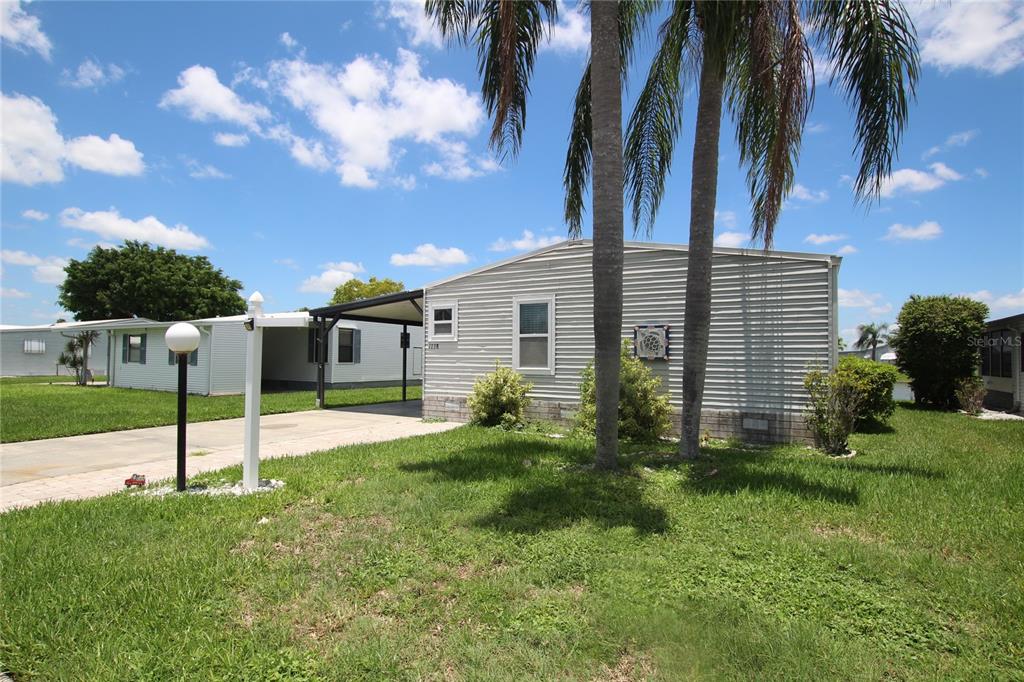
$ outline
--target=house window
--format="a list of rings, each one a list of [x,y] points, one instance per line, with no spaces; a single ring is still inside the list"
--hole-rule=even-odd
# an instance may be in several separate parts
[[[45,354],[46,348],[45,340],[31,339],[26,339],[23,343],[23,352],[26,354]]]
[[[192,366],[198,366],[198,348],[189,354],[188,364]],[[168,350],[168,364],[173,365],[177,364],[177,354],[170,350]]]
[[[514,299],[513,318],[514,341],[513,346],[513,364],[515,369],[528,373],[554,373],[554,297],[523,297]]]
[[[984,333],[981,351],[981,372],[983,376],[1012,378],[1012,350],[1014,342],[1010,329]]]
[[[123,351],[123,363],[132,363],[145,364],[146,352],[146,334],[129,334],[124,336]]]
[[[361,338],[361,331],[357,329],[345,328],[338,328],[338,350],[337,363],[360,363]]]
[[[457,340],[458,312],[456,302],[438,302],[431,305],[430,322],[430,340],[437,341],[452,341]]]

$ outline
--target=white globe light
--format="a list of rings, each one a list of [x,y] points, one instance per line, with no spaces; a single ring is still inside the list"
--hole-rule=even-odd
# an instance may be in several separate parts
[[[180,322],[173,325],[166,331],[165,338],[167,346],[172,352],[179,353],[190,353],[198,348],[200,341],[200,332],[194,325],[184,322]]]

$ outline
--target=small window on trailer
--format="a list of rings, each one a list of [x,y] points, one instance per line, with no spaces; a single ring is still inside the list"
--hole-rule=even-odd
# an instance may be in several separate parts
[[[361,348],[361,330],[353,328],[338,328],[338,349],[337,362],[343,364],[355,364],[360,362]]]
[[[518,371],[528,374],[554,374],[555,324],[555,296],[532,296],[530,297],[514,297],[513,302],[513,367]]]
[[[984,334],[981,352],[981,372],[983,376],[1007,378],[1012,377],[1012,349],[1014,345],[1013,333],[1009,330],[999,330]]]
[[[439,301],[430,305],[429,336],[431,341],[457,341],[458,319],[458,306],[456,301]]]
[[[126,364],[129,363],[142,364],[146,364],[146,346],[147,334],[123,334],[122,351],[122,362]]]
[[[28,354],[45,354],[46,350],[46,344],[45,340],[39,339],[25,339],[23,343],[23,353]]]

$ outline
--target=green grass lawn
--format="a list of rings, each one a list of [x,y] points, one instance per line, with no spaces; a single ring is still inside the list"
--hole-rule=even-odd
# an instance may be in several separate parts
[[[833,679],[1020,679],[1024,674],[1024,426],[900,407],[889,430],[854,436],[855,459],[833,461],[799,446],[753,449],[716,445],[696,464],[676,464],[650,447],[630,454],[625,475],[601,475],[580,466],[591,453],[587,442],[466,427],[435,436],[339,449],[302,458],[269,460],[260,473],[288,482],[282,491],[240,498],[115,496],[11,512],[1,516],[0,663],[19,680],[203,680],[436,679],[440,680]],[[239,479],[239,468],[201,477]]]
[[[12,442],[176,424],[177,397],[175,393],[95,386],[51,385],[36,380],[54,378],[29,377],[0,380],[0,442]],[[240,417],[244,415],[243,395],[201,396],[190,395],[188,399],[188,417],[193,422]],[[395,401],[401,399],[401,387],[328,390],[326,398],[327,407],[336,407]],[[261,403],[261,414],[270,414],[315,409],[315,391],[264,392]],[[409,386],[408,397],[414,400],[420,398],[420,386]]]

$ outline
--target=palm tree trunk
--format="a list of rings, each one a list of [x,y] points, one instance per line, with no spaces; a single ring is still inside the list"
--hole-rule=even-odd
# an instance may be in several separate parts
[[[594,304],[595,371],[596,395],[596,468],[609,470],[617,467],[619,382],[622,317],[623,243],[623,173],[621,83],[618,2],[597,1],[591,4],[591,89],[593,169],[593,248],[592,269]]]
[[[714,215],[716,202],[719,143],[723,96],[724,69],[709,49],[706,41],[702,60],[692,167],[691,208],[683,339],[683,406],[680,457],[690,459],[699,456],[701,414],[710,326]]]
[[[872,361],[876,361],[877,340],[876,340],[872,342]]]

